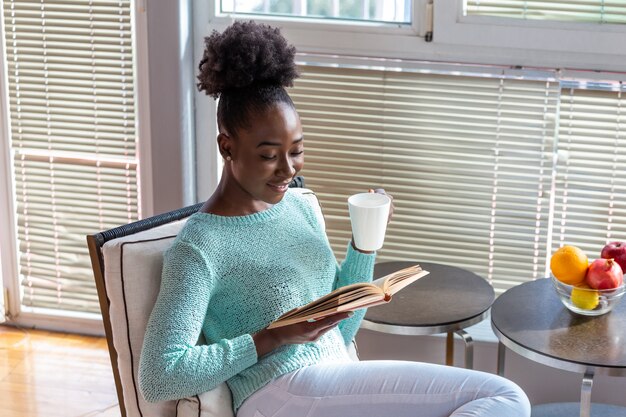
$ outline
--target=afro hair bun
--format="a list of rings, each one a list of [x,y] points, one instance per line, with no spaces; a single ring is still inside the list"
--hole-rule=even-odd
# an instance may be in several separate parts
[[[293,80],[299,76],[294,59],[296,50],[294,46],[289,45],[278,29],[270,26],[249,21],[250,22],[235,22],[221,33],[213,31],[211,35],[205,38],[205,50],[199,66],[198,89],[216,98],[225,91],[259,85],[278,85],[286,87],[293,85]]]

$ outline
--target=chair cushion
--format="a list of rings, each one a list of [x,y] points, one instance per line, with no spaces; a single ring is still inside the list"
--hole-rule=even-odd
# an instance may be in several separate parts
[[[182,220],[107,242],[103,247],[103,253],[105,268],[105,280],[114,345],[118,358],[118,368],[124,395],[127,417],[151,416],[160,417],[173,417],[177,415],[177,401],[167,401],[156,403],[149,403],[144,400],[138,389],[138,368],[143,339],[148,319],[159,291],[163,252],[169,247],[186,220]],[[222,384],[216,391],[216,405],[225,405],[224,409],[231,414],[216,414],[215,416],[232,416],[230,393],[226,385]]]
[[[233,417],[231,393],[225,383],[208,392],[178,401],[167,401],[156,403],[149,403],[144,400],[139,391],[137,374],[140,354],[147,322],[158,295],[164,251],[172,244],[173,240],[186,221],[183,219],[128,236],[109,241],[102,247],[105,269],[105,282],[113,340],[118,359],[118,365],[127,417],[184,417],[188,416],[217,417]],[[316,196],[311,190],[295,187],[292,191],[300,193],[311,203],[323,228],[325,222]],[[353,358],[357,360],[354,346],[350,348]]]

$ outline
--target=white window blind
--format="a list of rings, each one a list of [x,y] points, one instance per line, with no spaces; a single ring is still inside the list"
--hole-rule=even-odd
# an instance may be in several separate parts
[[[626,0],[552,0],[536,1],[528,0],[465,0],[465,15],[481,15],[505,17],[510,18],[584,22],[607,23],[622,24],[626,23]]]
[[[18,229],[20,275],[23,306],[96,313],[100,311],[84,235],[133,221],[139,217],[137,180],[138,163],[136,149],[135,110],[130,0],[17,1],[3,0],[8,87]]]
[[[602,247],[610,240],[626,240],[626,179],[623,174],[626,169],[626,90],[621,83],[616,86],[617,91],[592,91],[566,87],[562,92],[559,134],[559,153],[556,183],[553,250],[565,244],[574,244],[584,250],[591,259],[599,258]]]
[[[385,188],[395,199],[396,211],[378,260],[409,260],[439,262],[469,268],[489,280],[499,292],[518,283],[545,275],[551,185],[560,83],[552,81],[533,81],[505,78],[425,74],[406,72],[301,66],[302,76],[290,92],[301,116],[306,139],[305,176],[308,185],[318,193],[324,209],[330,242],[338,257],[343,257],[350,234],[346,200],[348,196],[373,186]]]

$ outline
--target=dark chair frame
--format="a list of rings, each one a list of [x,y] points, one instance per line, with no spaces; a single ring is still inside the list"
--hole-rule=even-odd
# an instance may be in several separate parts
[[[114,346],[109,311],[110,302],[107,297],[106,286],[104,278],[105,270],[102,248],[105,243],[111,240],[131,235],[188,217],[199,210],[203,203],[196,204],[144,219],[91,235],[86,236],[98,295],[112,368],[122,417],[126,417],[126,412],[124,404],[124,398],[118,366],[117,353]],[[293,179],[289,187],[305,187],[303,177],[299,176]]]

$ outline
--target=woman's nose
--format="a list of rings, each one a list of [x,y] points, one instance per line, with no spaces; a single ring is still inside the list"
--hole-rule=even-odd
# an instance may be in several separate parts
[[[296,170],[294,166],[293,161],[287,156],[282,158],[277,168],[277,174],[282,177],[291,177],[295,175],[296,174]]]

